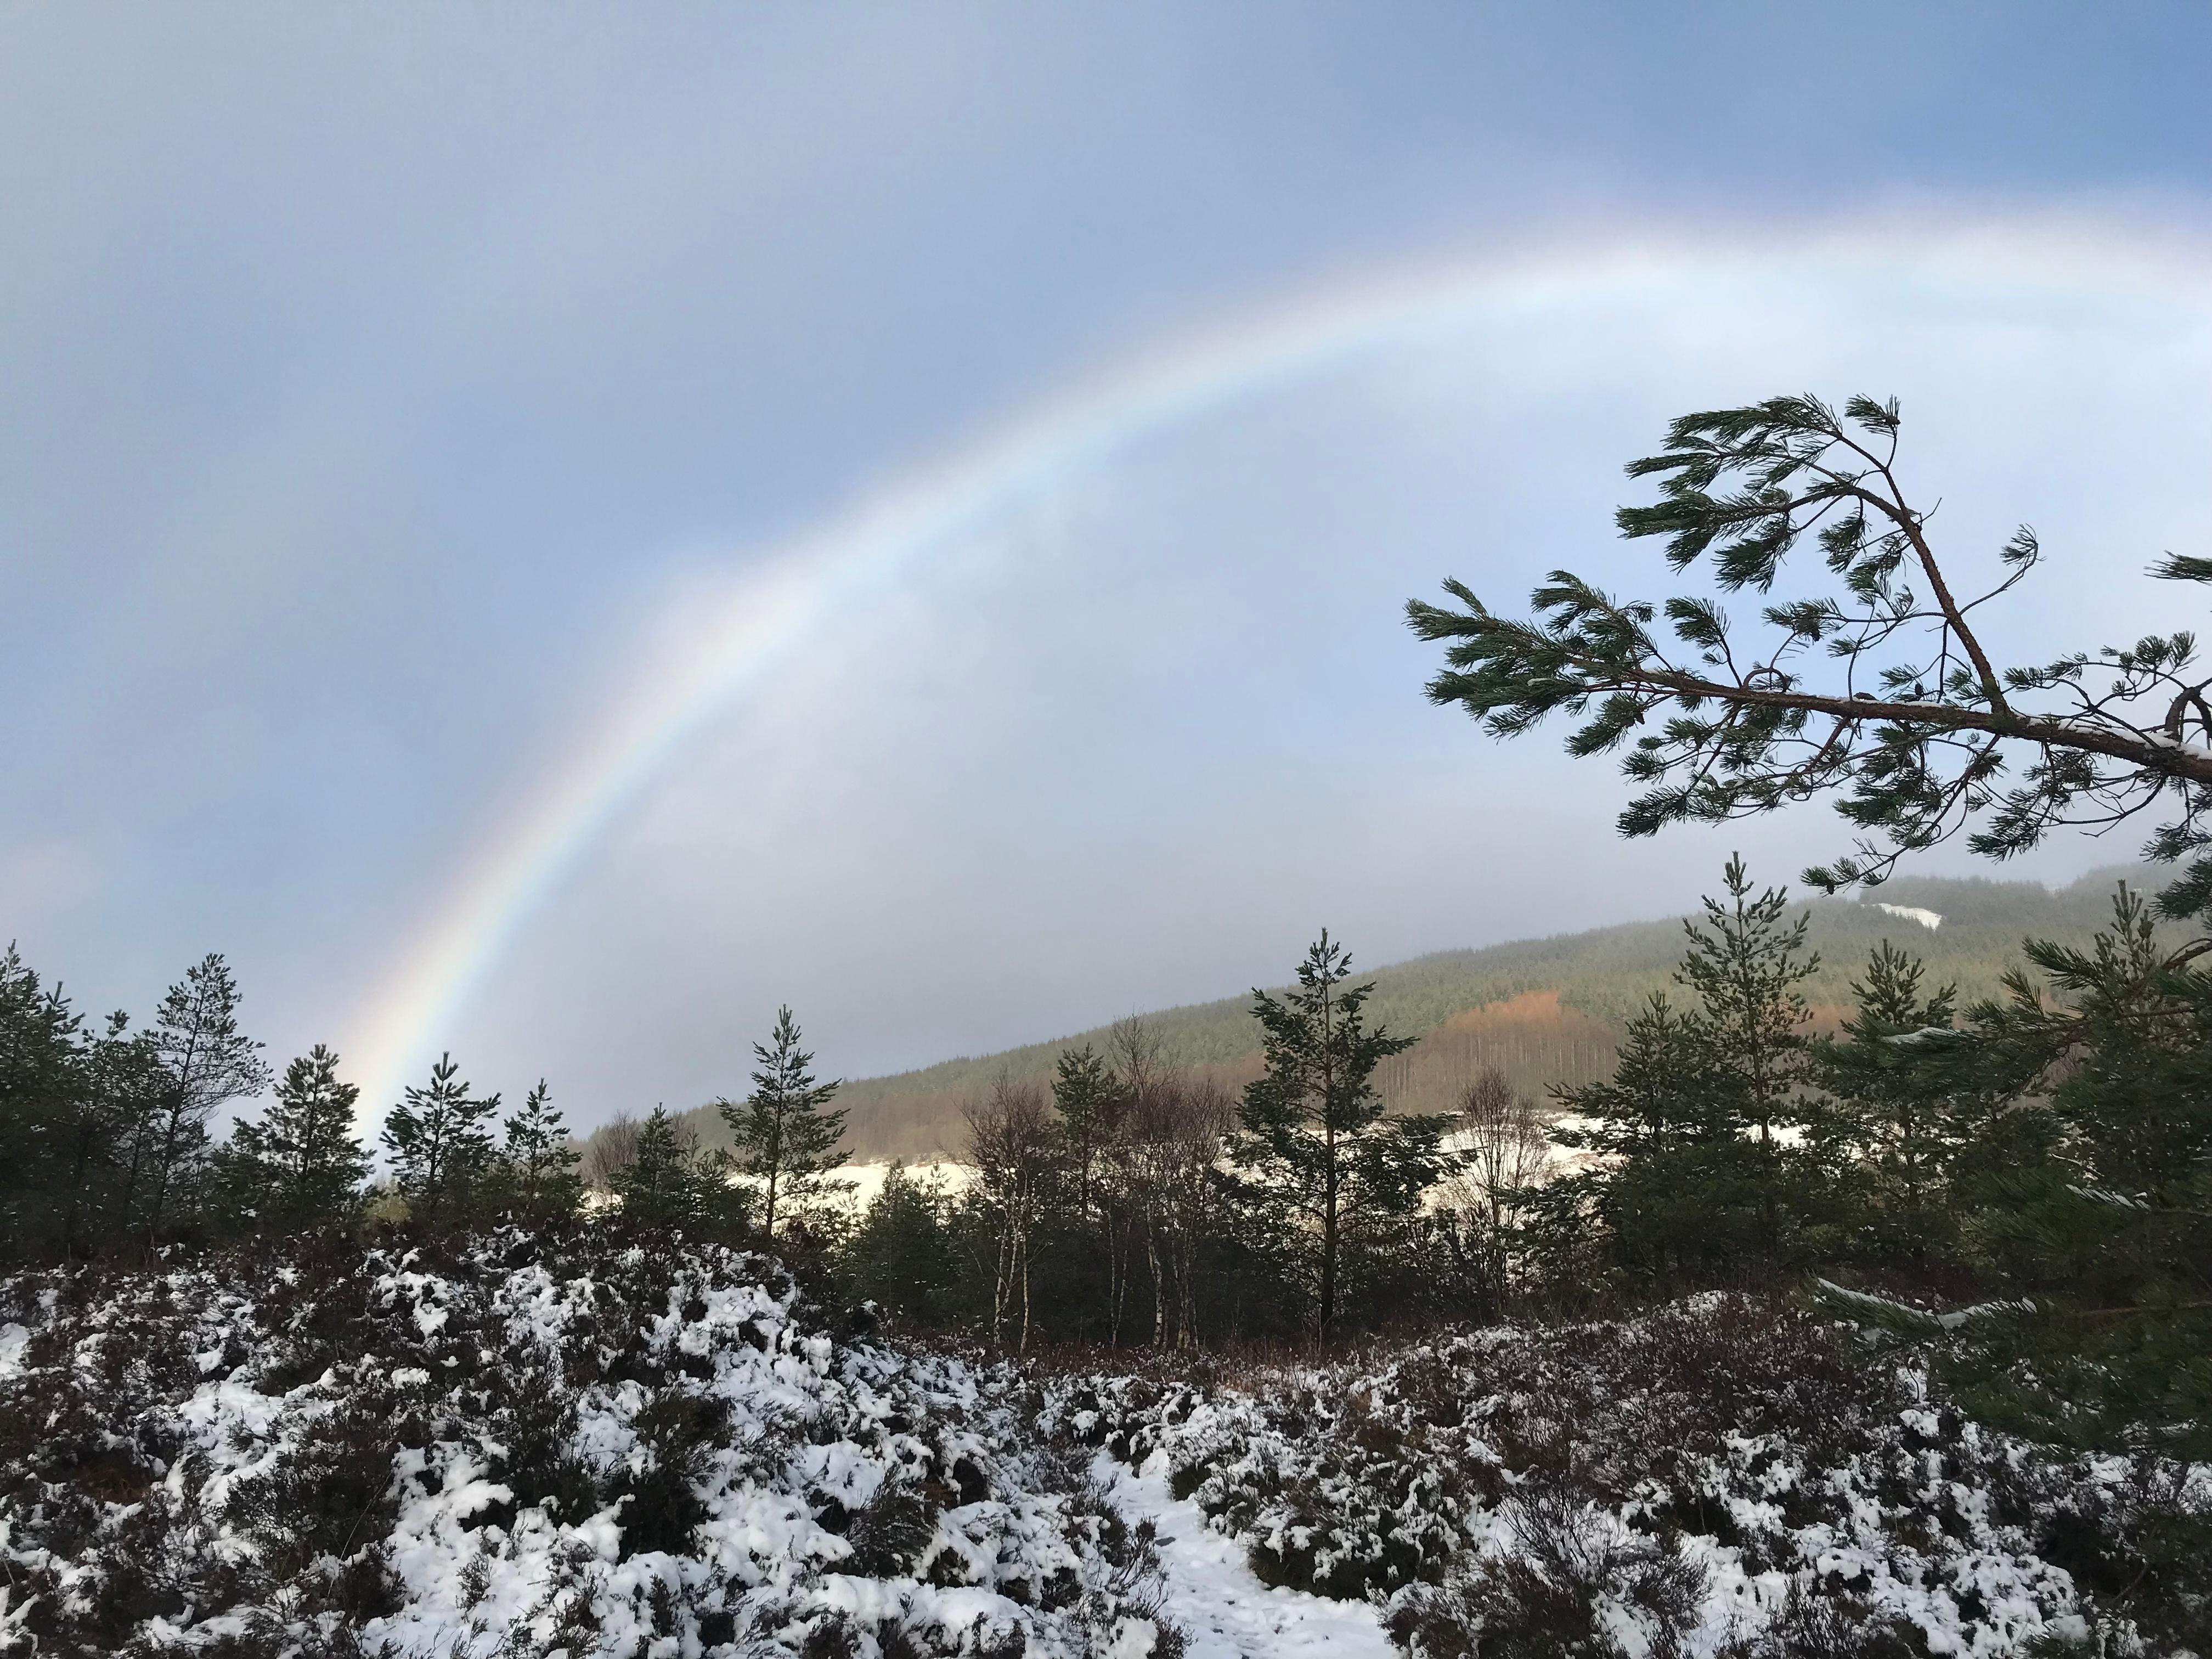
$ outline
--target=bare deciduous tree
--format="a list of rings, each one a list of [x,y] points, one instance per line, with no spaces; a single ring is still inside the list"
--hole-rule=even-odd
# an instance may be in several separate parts
[[[1513,1089],[1502,1071],[1491,1066],[1480,1074],[1462,1091],[1454,1135],[1461,1153],[1458,1170],[1442,1186],[1443,1207],[1462,1220],[1445,1233],[1493,1311],[1504,1304],[1509,1286],[1510,1243],[1522,1194],[1543,1176],[1550,1152],[1545,1118],[1533,1103]]]
[[[635,1161],[641,1122],[633,1114],[621,1111],[595,1132],[590,1139],[584,1169],[586,1183],[603,1192],[614,1190],[617,1178]]]
[[[1055,1161],[1056,1142],[1042,1085],[1033,1081],[1015,1079],[1001,1071],[984,1099],[969,1103],[964,1112],[967,1133],[965,1160],[975,1171],[973,1195],[988,1207],[995,1224],[997,1245],[994,1281],[993,1340],[1002,1351],[1006,1346],[1006,1328],[1018,1303],[1019,1327],[1014,1351],[1025,1352],[1030,1324],[1030,1246]]]

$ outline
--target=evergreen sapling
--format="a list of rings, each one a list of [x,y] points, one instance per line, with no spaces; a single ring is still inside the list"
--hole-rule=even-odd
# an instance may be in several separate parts
[[[837,1165],[836,1150],[843,1134],[845,1111],[825,1109],[842,1085],[842,1080],[817,1083],[811,1070],[815,1056],[799,1047],[801,1033],[787,1005],[780,1008],[769,1044],[754,1044],[757,1068],[752,1074],[753,1091],[742,1103],[721,1099],[716,1105],[732,1133],[736,1168],[762,1184],[762,1231],[772,1239],[781,1215],[824,1190],[823,1176]]]
[[[499,1104],[499,1096],[473,1097],[469,1083],[457,1079],[457,1066],[448,1053],[434,1065],[428,1087],[410,1087],[387,1117],[381,1140],[391,1161],[395,1183],[415,1223],[426,1228],[453,1224],[469,1215],[494,1151],[489,1124]]]

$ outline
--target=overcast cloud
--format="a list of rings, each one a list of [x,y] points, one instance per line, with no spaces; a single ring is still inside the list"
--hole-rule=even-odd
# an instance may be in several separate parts
[[[875,487],[954,457],[1126,362],[1391,270],[1605,260],[1625,245],[1666,243],[1674,276],[1498,316],[1210,405],[1114,448],[917,561],[703,727],[565,872],[435,1032],[485,1086],[516,1091],[542,1072],[579,1119],[737,1086],[746,1044],[789,999],[835,1070],[865,1073],[996,1047],[1278,975],[1323,923],[1370,962],[1680,907],[1733,845],[1780,877],[1839,845],[1830,815],[1625,847],[1610,836],[1619,781],[1541,738],[1500,750],[1419,696],[1432,663],[1397,611],[1449,572],[1509,599],[1561,562],[1650,593],[1650,557],[1608,539],[1621,465],[1683,408],[1797,389],[1899,394],[1943,534],[1980,557],[2030,519],[2054,563],[2008,616],[2019,657],[2189,623],[2139,572],[2159,551],[2212,545],[2212,264],[2202,254],[2212,138],[2200,110],[2212,20],[2199,6],[1889,8],[1735,7],[1291,7],[13,9],[0,25],[0,656],[9,670],[0,928],[93,1006],[143,1008],[199,952],[228,951],[277,1057],[359,1030],[468,869],[692,607]],[[2133,848],[2057,847],[2035,872],[2064,876]]]

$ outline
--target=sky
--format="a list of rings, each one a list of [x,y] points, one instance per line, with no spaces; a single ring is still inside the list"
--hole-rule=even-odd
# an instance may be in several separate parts
[[[2199,5],[1296,5],[19,8],[0,13],[0,652],[7,670],[0,930],[88,1007],[146,1010],[189,962],[222,951],[274,1059],[332,1042],[374,1115],[446,1048],[480,1086],[515,1096],[544,1075],[574,1123],[743,1090],[750,1044],[788,1001],[830,1073],[872,1075],[1280,980],[1323,925],[1369,963],[1684,908],[1735,848],[1777,880],[1845,846],[1827,811],[1622,843],[1620,778],[1541,734],[1504,747],[1420,695],[1436,657],[1402,628],[1402,602],[1456,574],[1506,608],[1560,564],[1647,598],[1665,591],[1650,550],[1612,539],[1622,467],[1684,410],[1796,391],[1899,397],[1911,471],[1966,569],[2032,520],[2051,563],[1995,615],[2014,660],[2196,623],[2142,568],[2212,540],[2212,126],[2201,108],[2212,14]],[[2020,870],[2054,881],[2132,855],[2133,845],[2063,842]]]

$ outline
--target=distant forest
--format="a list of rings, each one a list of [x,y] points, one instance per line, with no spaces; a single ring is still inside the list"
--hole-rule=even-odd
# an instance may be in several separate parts
[[[1376,986],[1370,1007],[1375,1020],[1419,1042],[1378,1068],[1376,1089],[1393,1114],[1451,1111],[1470,1082],[1495,1069],[1522,1095],[1541,1102],[1554,1085],[1577,1087],[1609,1077],[1626,1024],[1653,992],[1668,990],[1684,939],[1679,917],[1431,955],[1358,973]],[[2102,869],[2054,892],[2034,882],[1899,877],[1863,902],[1817,898],[1805,908],[1822,965],[1804,988],[1817,1029],[1833,1030],[1851,1002],[1850,982],[1876,941],[1887,936],[1924,961],[1932,982],[1956,983],[1963,1003],[1997,995],[2003,973],[2020,963],[2025,937],[2082,945],[2107,921],[2116,880],[2152,893],[2172,877],[2171,869]],[[838,1099],[847,1111],[847,1154],[856,1161],[928,1162],[957,1157],[965,1141],[964,1107],[999,1080],[1045,1085],[1065,1048],[1108,1045],[1110,1027],[1103,1026],[994,1054],[954,1059],[909,1073],[847,1082]],[[1247,994],[1146,1015],[1170,1062],[1234,1094],[1261,1073],[1261,1043]],[[722,1117],[704,1105],[681,1120],[710,1149],[727,1143]],[[1934,931],[1879,905],[1930,910],[1944,919]]]

